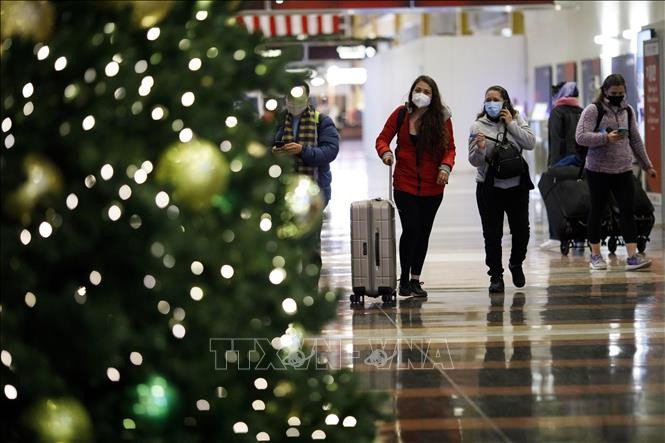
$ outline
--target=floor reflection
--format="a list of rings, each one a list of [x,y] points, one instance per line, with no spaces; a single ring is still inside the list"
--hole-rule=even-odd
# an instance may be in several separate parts
[[[486,341],[483,363],[478,376],[478,383],[481,388],[508,388],[516,386],[525,387],[531,387],[533,381],[531,368],[522,363],[531,361],[531,340],[514,340],[508,343],[502,339],[494,341]],[[489,416],[508,419],[517,417],[532,417],[534,399],[530,394],[515,396],[488,396],[479,398],[478,403]],[[518,292],[513,295],[513,301],[509,309],[510,325],[515,326],[525,324],[524,315],[525,293]],[[536,441],[534,429],[514,427],[508,424],[501,429],[502,438],[518,441]],[[487,326],[503,325],[505,314],[503,304],[491,299],[487,315]]]

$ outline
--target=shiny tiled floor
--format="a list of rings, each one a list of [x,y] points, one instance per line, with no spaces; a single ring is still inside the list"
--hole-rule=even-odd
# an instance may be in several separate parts
[[[422,279],[430,295],[426,300],[400,299],[390,306],[368,297],[363,306],[351,307],[347,299],[340,302],[337,319],[324,330],[323,336],[342,342],[337,364],[351,368],[362,377],[364,389],[389,393],[395,419],[378,425],[381,442],[665,442],[665,342],[664,321],[665,267],[662,228],[655,228],[646,253],[655,261],[648,271],[624,272],[625,249],[610,257],[610,270],[589,272],[584,252],[578,250],[567,257],[537,249],[547,230],[539,195],[534,191],[531,201],[532,238],[525,268],[528,284],[520,290],[513,288],[507,275],[505,297],[488,297],[480,224],[475,203],[473,173],[454,172],[435,223]],[[387,195],[387,168],[356,142],[345,142],[334,166],[333,200],[328,208],[323,232],[324,282],[349,291],[350,273],[349,230],[349,203],[354,200]],[[503,249],[509,249],[510,235],[506,235]],[[457,162],[466,162],[462,148]]]

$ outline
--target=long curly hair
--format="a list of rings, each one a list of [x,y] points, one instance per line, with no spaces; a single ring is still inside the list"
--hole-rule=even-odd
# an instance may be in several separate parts
[[[408,98],[408,109],[412,110],[417,108],[412,99],[412,94],[418,82],[424,82],[431,88],[432,92],[431,102],[421,117],[416,148],[418,158],[422,158],[423,153],[429,153],[434,159],[440,159],[445,153],[448,148],[449,138],[447,127],[444,123],[444,118],[443,105],[438,87],[435,81],[430,76],[422,75],[415,79],[409,91]]]

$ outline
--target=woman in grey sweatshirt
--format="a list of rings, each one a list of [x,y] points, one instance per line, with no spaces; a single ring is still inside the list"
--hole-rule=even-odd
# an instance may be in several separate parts
[[[492,86],[486,91],[483,109],[470,129],[469,146],[469,162],[477,168],[476,180],[477,184],[476,195],[485,244],[486,263],[490,277],[489,293],[504,293],[501,240],[503,235],[504,212],[507,216],[512,236],[512,243],[509,267],[514,285],[519,288],[525,286],[525,278],[522,267],[526,255],[529,238],[529,190],[534,188],[527,169],[519,176],[501,179],[494,177],[487,160],[491,158],[495,150],[495,142],[488,140],[486,136],[501,140],[505,137],[519,148],[526,150],[533,150],[535,143],[535,137],[527,122],[512,106],[508,93],[502,86]]]
[[[588,236],[591,247],[590,269],[601,270],[607,269],[607,265],[600,252],[600,228],[603,214],[608,203],[610,190],[614,195],[620,211],[620,227],[627,251],[626,270],[632,270],[650,266],[651,260],[637,253],[637,232],[634,216],[634,184],[632,176],[633,154],[640,165],[650,176],[655,177],[657,174],[647,154],[635,121],[635,112],[625,101],[626,87],[624,78],[619,74],[611,74],[604,80],[596,100],[584,109],[576,129],[576,140],[578,144],[589,147],[585,164],[586,174],[591,200],[591,206],[588,222]],[[602,108],[602,118],[597,125],[597,120]]]

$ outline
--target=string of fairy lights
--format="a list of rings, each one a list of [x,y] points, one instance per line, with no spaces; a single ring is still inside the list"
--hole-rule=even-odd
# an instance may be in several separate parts
[[[178,218],[182,207],[196,211],[208,210],[228,187],[231,173],[240,173],[245,166],[240,156],[227,160],[233,148],[232,140],[223,140],[217,144],[197,137],[195,131],[180,118],[173,118],[169,127],[177,134],[178,141],[168,147],[155,165],[149,160],[130,165],[123,171],[109,161],[81,179],[86,190],[115,185],[117,198],[107,203],[101,219],[110,223],[125,221],[133,231],[141,229],[143,222],[140,214],[127,212],[123,203],[137,196],[136,188],[152,181],[172,191],[159,190],[154,196],[154,203],[171,221]],[[33,210],[49,194],[64,197],[64,207],[71,212],[80,209],[82,198],[74,192],[63,195],[65,179],[55,163],[39,154],[26,154],[23,164],[27,179],[8,199],[8,205],[23,227],[18,232],[17,239],[24,248],[34,244],[37,235],[45,241],[52,239],[63,224],[63,217],[53,208],[47,208],[44,219],[35,222]],[[33,52],[38,63],[51,63],[54,73],[65,71],[71,63],[67,56],[58,54],[46,43],[54,28],[54,7],[48,2],[3,2],[1,54],[11,50],[13,36],[29,37],[36,41]],[[276,221],[268,211],[253,218],[249,210],[240,212],[241,219],[257,221],[261,232],[273,231],[280,239],[299,238],[310,232],[319,221],[324,206],[316,183],[306,175],[285,178],[284,202],[289,214]],[[94,441],[93,423],[85,407],[73,397],[45,398],[26,413],[33,430],[46,442]],[[81,80],[67,85],[62,92],[64,103],[72,103],[89,88],[98,97],[106,92],[106,80],[119,76],[124,69],[130,69],[141,78],[137,89],[138,99],[128,104],[130,114],[137,116],[145,110],[142,98],[149,97],[159,79],[150,74],[150,66],[161,61],[160,54],[131,63],[119,52],[103,65],[102,75],[93,67],[86,70]],[[178,400],[178,389],[163,376],[154,374],[135,387],[131,413],[121,421],[124,430],[137,430],[137,419],[164,420]],[[162,34],[158,24],[169,12],[173,2],[150,2],[132,1],[134,22],[145,30],[147,42],[157,42]],[[168,327],[173,338],[184,339],[187,334],[185,309],[160,298],[154,306],[161,315],[169,316]],[[272,348],[296,355],[303,343],[303,331],[293,324],[281,336],[271,339]],[[90,269],[87,282],[77,285],[72,298],[80,305],[85,305],[98,287],[105,282],[103,269]],[[84,133],[92,133],[104,123],[93,113],[84,113],[79,122],[65,121],[58,126],[58,134],[65,139],[79,126]],[[131,366],[110,365],[105,368],[105,378],[112,383],[118,383],[125,372],[145,364],[145,358],[139,350],[133,350],[126,356]],[[20,111],[25,119],[33,116],[41,85],[28,82],[21,86],[20,94],[24,101]],[[14,134],[20,120],[6,115],[0,124],[5,150],[25,149]],[[274,255],[266,279],[276,287],[287,279],[286,260],[282,255]],[[160,241],[150,244],[150,252],[167,269],[173,269],[177,260]],[[204,58],[195,55],[188,60],[186,69],[197,73],[221,53],[217,47],[209,47]],[[282,311],[290,317],[298,313],[298,299],[305,308],[315,304],[315,297],[307,295],[300,299],[285,297],[281,302]],[[355,427],[357,422],[354,416],[343,416],[330,412],[325,417],[325,426]],[[105,38],[112,44],[119,27],[114,23],[106,23],[101,32],[92,36],[92,45],[101,45]],[[166,104],[155,104],[147,112],[152,121],[169,121],[171,113]],[[298,416],[290,415],[285,437],[300,437],[302,423]],[[288,396],[295,388],[289,380],[281,380],[271,389],[275,397]],[[245,149],[251,157],[264,157],[269,150],[258,142],[249,142]],[[197,103],[196,91],[188,90],[179,94],[179,103],[185,109]],[[220,279],[232,280],[237,270],[231,262],[218,265]],[[40,295],[30,289],[23,296],[26,308],[33,309],[39,306]],[[192,284],[187,295],[195,302],[203,301],[206,295],[202,285]],[[3,391],[7,400],[16,400],[21,388],[5,382]],[[159,286],[158,275],[145,274],[141,283],[149,291]],[[208,2],[197,2],[201,9],[195,12],[194,19],[201,22],[209,18]],[[2,349],[0,359],[7,368],[14,371],[16,363],[8,349]],[[201,276],[207,266],[200,260],[194,260],[188,265],[193,276]],[[235,434],[250,433],[250,425],[244,421],[236,421],[231,428]],[[278,164],[272,164],[266,172],[271,179],[281,179],[284,171]],[[123,85],[111,92],[114,99],[120,103],[130,95]],[[211,411],[210,399],[200,398],[192,406],[198,411]],[[253,384],[257,392],[269,390],[269,383],[264,377],[257,377]],[[227,115],[222,119],[226,128],[236,128],[240,122],[236,115]],[[255,412],[267,411],[266,402],[257,397],[250,405]],[[280,437],[259,430],[255,435],[256,441],[269,441]],[[323,380],[329,391],[337,389],[333,375],[324,375]],[[247,58],[245,49],[236,49],[231,56],[238,63]],[[267,191],[262,200],[269,206],[277,203],[276,194]],[[314,440],[326,439],[326,430],[314,429],[309,436]],[[229,228],[222,233],[223,240],[230,244],[235,240],[235,233]],[[6,112],[19,103],[10,95],[3,103]],[[186,51],[192,46],[189,37],[178,42],[179,50]],[[228,398],[228,390],[220,385],[214,394],[218,398]],[[267,65],[259,64],[255,68],[256,75],[267,75]],[[335,294],[328,292],[323,299],[335,302]],[[232,363],[237,355],[226,353],[224,357]],[[186,417],[186,425],[196,425],[193,417]],[[323,404],[323,411],[332,411],[331,404]],[[320,382],[312,377],[309,384],[314,387]],[[204,76],[201,81],[204,86],[212,80]],[[320,394],[314,393],[310,399],[320,401]]]

